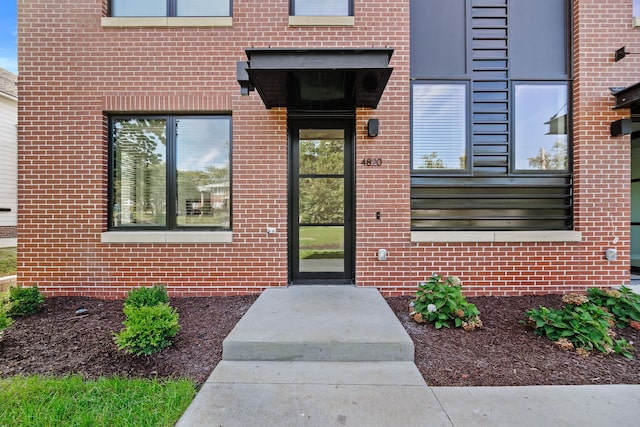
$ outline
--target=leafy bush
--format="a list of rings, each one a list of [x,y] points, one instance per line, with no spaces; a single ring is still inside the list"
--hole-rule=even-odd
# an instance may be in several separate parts
[[[640,295],[634,293],[628,288],[623,286],[618,290],[603,289],[593,288],[588,290],[588,294],[591,301],[597,305],[606,308],[610,313],[614,315],[619,328],[625,328],[632,322],[640,322]]]
[[[138,307],[145,306],[152,306],[160,304],[168,304],[169,300],[167,292],[165,287],[160,285],[155,285],[151,287],[142,287],[130,290],[125,301],[125,305]]]
[[[12,318],[8,317],[4,308],[1,304],[0,306],[0,336],[2,335],[2,331],[8,327],[12,322]]]
[[[607,311],[592,302],[586,297],[582,295],[566,295],[562,298],[565,304],[562,309],[552,309],[541,306],[537,309],[527,310],[530,325],[534,327],[534,332],[539,335],[544,336],[555,342],[561,349],[568,350],[575,348],[578,353],[586,355],[594,349],[606,354],[613,353],[619,353],[628,358],[634,358],[629,351],[632,347],[625,339],[613,340],[616,334],[610,328],[615,324],[613,316]]]
[[[482,323],[479,317],[479,311],[475,305],[467,302],[461,290],[461,280],[456,277],[449,277],[445,279],[434,273],[428,281],[420,284],[410,310],[413,320],[419,323],[426,321],[433,323],[436,328],[450,327],[449,322],[453,321],[455,327],[462,327],[466,330],[472,330],[481,327]]]
[[[137,356],[144,355],[150,355],[157,352],[171,345],[171,340],[177,333],[179,329],[178,314],[175,310],[166,303],[159,303],[159,304],[148,306],[137,306],[126,304],[124,306],[124,311],[126,319],[123,323],[125,327],[120,333],[114,335],[114,340],[120,350]]]
[[[45,298],[36,285],[29,287],[23,287],[19,286],[15,287],[10,287],[9,291],[8,302],[6,309],[7,316],[12,317],[16,317],[30,314],[38,312],[41,308]]]

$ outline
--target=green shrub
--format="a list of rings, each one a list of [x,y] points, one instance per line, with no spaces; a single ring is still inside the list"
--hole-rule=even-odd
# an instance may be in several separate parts
[[[44,302],[45,298],[36,285],[29,287],[23,287],[19,286],[15,287],[10,287],[6,312],[7,316],[12,317],[16,317],[30,314],[38,312],[41,308]]]
[[[1,335],[3,330],[10,326],[12,322],[12,319],[8,317],[3,307],[1,305],[0,307],[0,337]]]
[[[544,336],[555,342],[561,348],[567,350],[575,348],[578,353],[584,354],[596,350],[606,354],[613,353],[619,353],[628,358],[634,358],[629,351],[633,347],[624,339],[614,340],[615,334],[610,328],[615,324],[612,314],[592,302],[586,297],[582,295],[566,295],[562,298],[566,305],[561,309],[552,309],[541,306],[537,309],[531,309],[526,312],[529,319],[528,323],[534,327],[534,332],[539,335]]]
[[[603,289],[593,288],[588,290],[589,299],[595,304],[606,309],[615,316],[618,328],[626,328],[631,321],[640,322],[640,295],[634,293],[628,288],[623,286],[618,290]]]
[[[460,279],[456,277],[449,277],[445,279],[434,273],[428,281],[420,284],[415,299],[412,303],[411,316],[417,322],[421,323],[425,321],[433,323],[436,328],[450,327],[449,322],[453,321],[454,327],[463,327],[466,331],[481,327],[482,323],[479,317],[479,311],[476,306],[468,302],[462,293]]]
[[[171,344],[171,340],[177,333],[179,329],[178,314],[175,310],[166,303],[162,303],[150,306],[137,306],[125,304],[124,309],[126,319],[123,323],[125,327],[120,333],[114,335],[114,340],[120,350],[137,356],[144,355],[150,355],[159,351]]]
[[[152,306],[160,304],[168,304],[169,300],[167,292],[165,287],[160,285],[155,285],[151,287],[142,287],[130,290],[125,301],[125,305],[138,307],[145,306]]]

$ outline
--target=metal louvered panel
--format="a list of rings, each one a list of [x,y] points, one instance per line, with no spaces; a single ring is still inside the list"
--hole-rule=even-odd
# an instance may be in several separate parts
[[[561,230],[572,229],[572,179],[570,173],[511,175],[511,109],[508,40],[508,11],[507,0],[471,0],[471,108],[471,153],[471,176],[432,174],[414,172],[411,181],[412,230]]]

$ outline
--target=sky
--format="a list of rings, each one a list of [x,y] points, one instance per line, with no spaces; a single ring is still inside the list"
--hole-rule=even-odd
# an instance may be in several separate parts
[[[3,68],[14,73],[18,73],[17,56],[17,0],[0,0],[0,68]]]

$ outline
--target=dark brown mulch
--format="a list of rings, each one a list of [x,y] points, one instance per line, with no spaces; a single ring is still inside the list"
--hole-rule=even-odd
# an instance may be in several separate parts
[[[387,298],[388,302],[414,341],[416,349],[416,364],[428,384],[434,386],[580,385],[595,384],[640,384],[640,331],[629,328],[617,331],[621,337],[636,343],[637,349],[632,352],[636,358],[630,360],[620,355],[595,353],[587,357],[581,356],[574,352],[560,350],[548,339],[537,335],[529,328],[518,322],[526,319],[525,311],[541,306],[562,308],[561,296],[555,295],[539,296],[499,297],[479,297],[466,299],[479,309],[483,327],[468,333],[461,329],[437,329],[427,324],[418,324],[409,319],[408,304],[411,298],[403,297]]]
[[[202,385],[221,357],[223,339],[255,300],[256,296],[239,297],[171,298],[171,304],[179,311],[181,328],[171,347],[154,356],[134,357],[118,352],[111,336],[123,327],[122,301],[106,301],[82,297],[48,298],[41,313],[20,318],[6,331],[0,341],[0,377],[21,374],[63,374],[78,373],[90,378],[113,375],[144,377],[187,377]],[[559,307],[561,303],[559,296],[528,296],[524,297],[490,297],[468,298],[480,309],[484,328],[469,333],[460,329],[436,330],[430,325],[418,325],[408,318],[408,297],[391,297],[386,299],[416,344],[416,363],[429,385],[449,386],[564,384],[604,384],[617,383],[640,384],[640,350],[634,350],[634,361],[620,356],[595,354],[585,358],[574,353],[559,350],[548,340],[538,336],[519,323],[527,309],[540,306]],[[629,328],[619,332],[621,336],[640,345],[640,332]],[[77,308],[87,308],[89,316],[75,317]]]
[[[88,378],[117,375],[139,377],[188,377],[202,385],[222,357],[222,341],[255,300],[256,296],[189,298],[171,298],[171,304],[179,313],[180,330],[172,346],[155,355],[137,357],[119,352],[112,338],[114,332],[120,331],[124,320],[123,301],[103,300],[81,297],[56,297],[46,299],[43,310],[39,313],[20,318],[4,332],[4,337],[0,339],[0,376],[10,376],[18,374],[54,374],[59,375],[78,373]],[[87,317],[75,317],[75,311],[80,308],[88,309]]]

